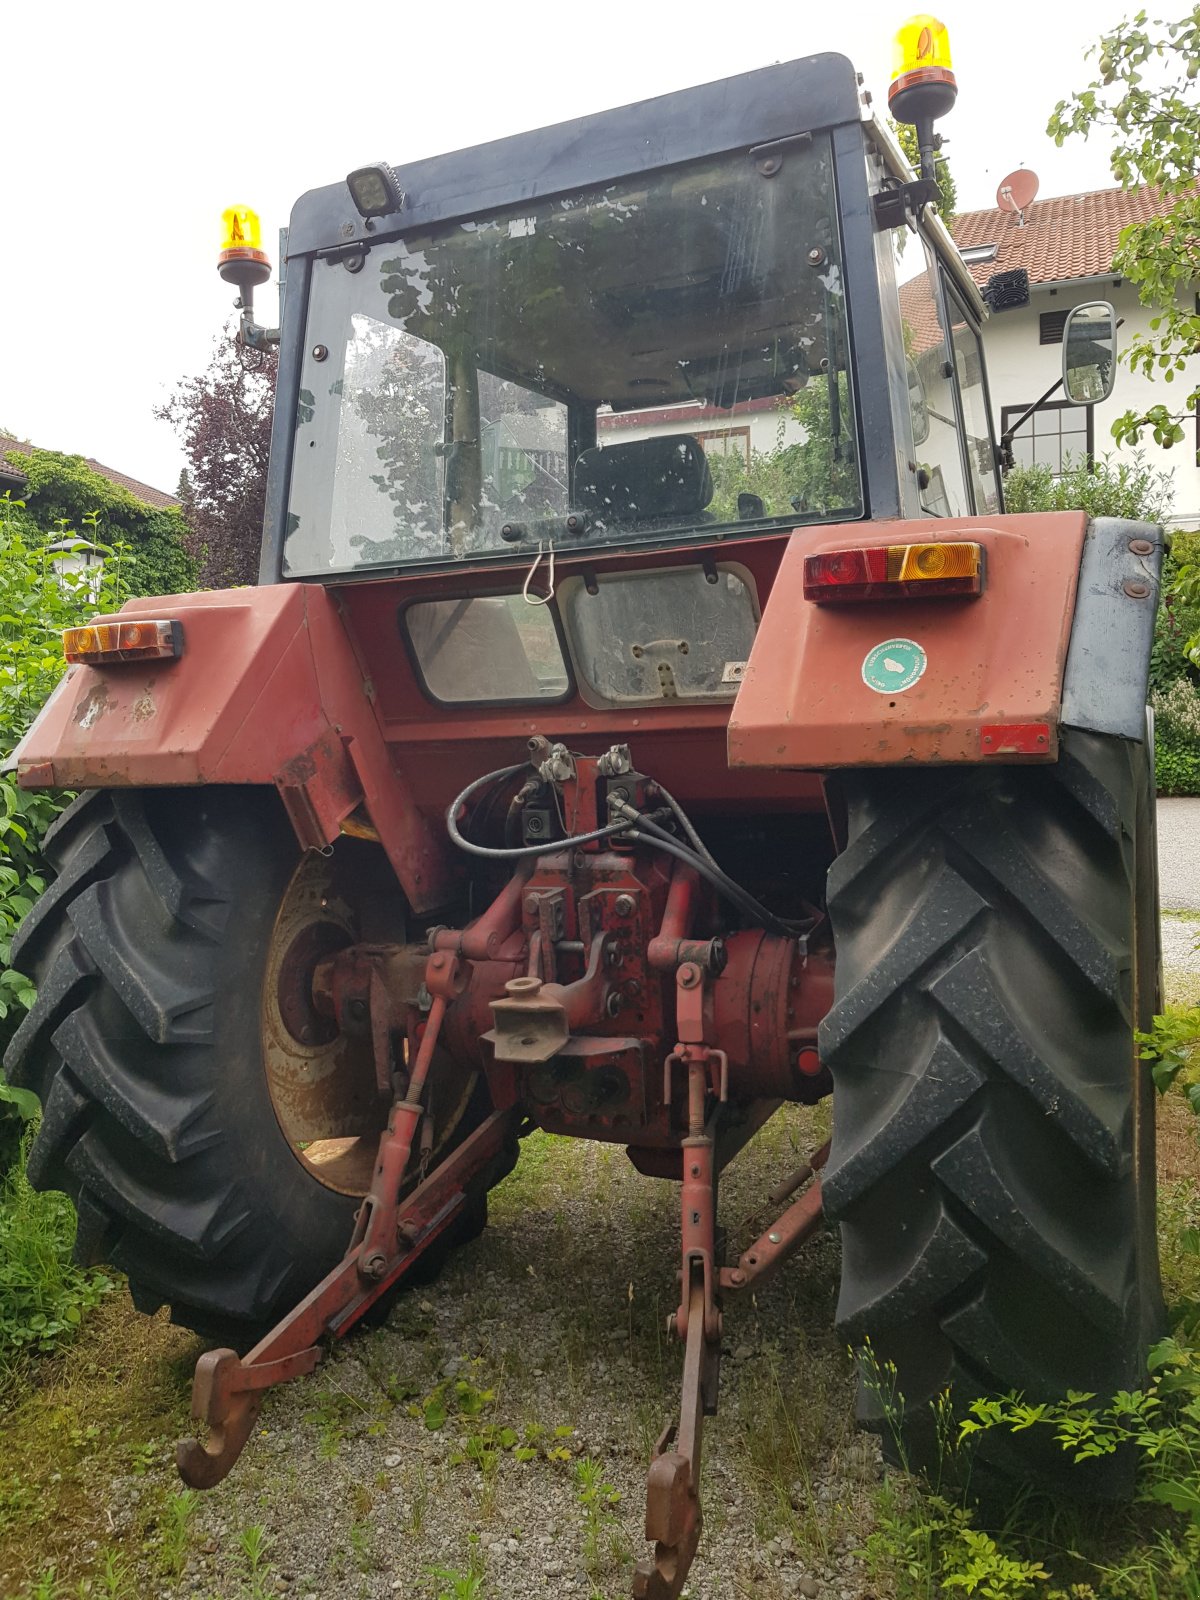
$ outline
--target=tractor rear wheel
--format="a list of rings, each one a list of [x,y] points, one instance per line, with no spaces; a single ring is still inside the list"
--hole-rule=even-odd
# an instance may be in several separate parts
[[[404,938],[404,905],[374,845],[341,840],[330,856],[302,855],[273,791],[214,787],[195,790],[97,791],[84,795],[58,820],[46,843],[57,877],[19,930],[11,959],[38,984],[38,997],[5,1056],[9,1077],[39,1094],[44,1112],[28,1166],[35,1187],[64,1189],[77,1204],[77,1259],[110,1262],[128,1275],[135,1302],[149,1312],[167,1302],[175,1321],[242,1342],[294,1304],[344,1253],[389,1110],[375,1087],[369,1037],[348,1039],[311,1007],[311,972],[321,956],[362,939]],[[486,1086],[477,1073],[436,1057],[435,1160],[472,1130],[489,1110]],[[486,1221],[486,1182],[482,1181],[442,1252],[479,1232]]]
[[[958,1412],[973,1396],[1021,1391],[1030,1401],[1137,1386],[1163,1317],[1156,1248],[1153,1089],[1132,1036],[1158,1008],[1159,946],[1153,788],[1146,746],[1070,731],[1054,766],[854,774],[846,783],[848,843],[829,873],[829,910],[836,942],[836,999],[821,1031],[822,1055],[834,1080],[834,1135],[824,1186],[827,1210],[840,1224],[844,1248],[838,1326],[860,1357],[860,1416],[882,1432],[892,1458],[933,1473],[942,1469],[932,1408],[951,1385]],[[986,1472],[1103,1496],[1127,1492],[1131,1463],[1114,1459],[1081,1473],[1061,1450],[1033,1430],[984,1440],[980,1461]]]

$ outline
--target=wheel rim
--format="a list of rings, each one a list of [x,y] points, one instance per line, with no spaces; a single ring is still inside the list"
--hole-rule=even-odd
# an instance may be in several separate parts
[[[263,1063],[276,1120],[296,1158],[316,1181],[338,1193],[361,1197],[369,1187],[391,1104],[379,1093],[369,1033],[351,1038],[313,1007],[311,993],[312,973],[320,960],[357,942],[362,937],[358,910],[364,883],[378,885],[379,864],[371,847],[342,844],[329,856],[308,853],[302,858],[285,889],[271,934],[262,987],[261,1030]],[[430,1163],[449,1147],[465,1116],[477,1075],[441,1052],[435,1058],[429,1103],[434,1124]],[[402,908],[396,907],[396,928],[402,927]]]

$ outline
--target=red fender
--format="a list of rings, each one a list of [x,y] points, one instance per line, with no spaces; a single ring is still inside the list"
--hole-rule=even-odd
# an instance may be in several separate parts
[[[375,716],[372,687],[356,657],[333,597],[319,585],[292,584],[130,600],[121,615],[179,619],[184,643],[179,659],[72,668],[16,750],[18,780],[23,787],[91,788],[273,783],[279,790],[302,847],[321,848],[337,838],[342,820],[364,803],[414,911],[426,911],[446,902],[452,891],[448,850],[413,804],[404,776],[396,770]]]

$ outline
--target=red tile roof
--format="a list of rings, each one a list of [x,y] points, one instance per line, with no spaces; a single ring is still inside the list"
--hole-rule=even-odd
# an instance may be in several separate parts
[[[144,504],[156,509],[168,509],[178,507],[178,499],[101,463],[94,458],[83,458],[88,467]],[[27,476],[15,457],[31,454],[40,447],[0,434],[0,493],[6,487],[23,485]]]
[[[996,208],[963,213],[954,220],[951,231],[960,249],[994,243],[999,247],[994,259],[969,266],[980,286],[995,272],[1024,267],[1032,284],[1101,276],[1109,273],[1121,230],[1133,223],[1146,221],[1171,209],[1154,190],[1143,187],[1129,190],[1114,188],[1034,201],[1024,212],[1024,227],[1016,215]]]
[[[1131,190],[1117,188],[1034,201],[1024,212],[1024,226],[1019,225],[1017,215],[996,208],[963,213],[953,221],[952,232],[960,251],[995,243],[997,252],[989,260],[966,264],[981,289],[993,274],[1024,267],[1032,285],[1108,275],[1122,228],[1161,214],[1167,209],[1155,191],[1144,187]],[[929,294],[927,274],[921,273],[898,289],[910,355],[916,356],[940,342],[941,334]]]

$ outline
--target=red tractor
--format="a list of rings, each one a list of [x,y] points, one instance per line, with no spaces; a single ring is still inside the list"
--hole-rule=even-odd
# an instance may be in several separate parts
[[[243,342],[279,339],[279,377],[259,587],[138,601],[67,636],[72,669],[18,752],[21,783],[82,790],[48,845],[58,876],[24,924],[13,957],[39,987],[6,1065],[44,1104],[30,1176],[75,1198],[79,1256],[124,1270],[137,1304],[234,1343],[201,1359],[194,1400],[208,1439],[179,1447],[183,1478],[206,1486],[230,1470],[270,1385],[302,1374],[376,1302],[485,1228],[488,1197],[532,1128],[621,1143],[637,1169],[680,1186],[683,1409],[651,1462],[641,1596],[678,1596],[698,1542],[701,1421],[715,1408],[723,1313],[829,1217],[841,1228],[843,1337],[895,1366],[912,1460],[927,1459],[929,1401],[1016,1389],[1032,1398],[1134,1385],[1159,1324],[1152,1091],[1135,1043],[1159,993],[1153,767],[1144,700],[1162,541],[1158,528],[1073,514],[1006,516],[979,334],[987,308],[931,204],[932,121],[954,98],[943,34],[924,19],[893,87],[893,112],[917,124],[924,172],[915,179],[841,56],[818,56],[392,171],[372,166],[301,198],[291,216],[281,329],[256,325],[250,296],[269,269],[239,212],[222,263],[243,291]],[[775,1192],[783,1214],[737,1262],[721,1260],[718,1174],[781,1104],[833,1094],[833,1144]],[[1112,309],[1072,311],[1063,348],[1067,399],[1103,399],[1113,384]],[[1063,1467],[1019,1434],[994,1469],[1050,1482]],[[1096,1468],[1095,1492],[1119,1490],[1121,1461]]]

